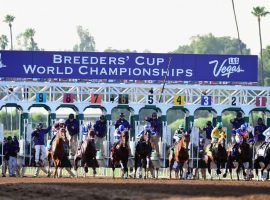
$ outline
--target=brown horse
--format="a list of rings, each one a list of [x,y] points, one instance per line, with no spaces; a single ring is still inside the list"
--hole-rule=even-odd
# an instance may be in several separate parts
[[[81,159],[82,161],[82,166],[84,166],[84,170],[85,172],[84,176],[86,177],[86,175],[88,172],[88,168],[90,165],[93,169],[93,176],[97,175],[96,174],[97,161],[96,160],[96,151],[95,144],[93,138],[95,137],[95,133],[94,129],[90,128],[89,127],[87,136],[86,138],[81,145],[80,149],[78,149],[75,155],[74,160],[74,168],[77,172],[78,167],[78,163]],[[78,173],[77,176],[78,178]]]
[[[150,161],[152,150],[151,142],[150,141],[150,137],[151,133],[148,131],[146,131],[143,135],[140,141],[137,143],[135,153],[135,169],[134,178],[136,178],[136,174],[138,166],[140,168],[139,173],[139,178],[142,178],[141,169],[143,166],[145,174],[144,175],[144,179],[146,179],[148,172],[150,168]]]
[[[113,146],[111,156],[111,162],[113,173],[113,178],[115,178],[114,172],[116,167],[120,164],[122,171],[122,178],[127,178],[128,176],[128,169],[127,165],[128,163],[129,149],[128,144],[129,132],[126,130],[122,132],[121,135],[119,142],[115,145]]]
[[[66,137],[66,131],[63,127],[59,132],[59,135],[56,136],[54,143],[50,152],[47,152],[47,158],[49,163],[48,176],[50,176],[50,168],[53,161],[55,167],[54,178],[59,177],[58,170],[59,167],[66,167],[67,171],[72,175],[70,176],[74,176],[72,172],[70,170],[71,166],[70,162],[67,157],[65,151],[65,142],[67,145],[68,141]]]
[[[172,149],[169,156],[169,161],[170,177],[171,180],[171,173],[173,166],[176,161],[177,165],[177,168],[176,166],[175,175],[177,179],[180,171],[180,178],[182,178],[183,174],[183,167],[185,163],[189,161],[188,146],[190,139],[188,135],[183,135],[181,139]]]

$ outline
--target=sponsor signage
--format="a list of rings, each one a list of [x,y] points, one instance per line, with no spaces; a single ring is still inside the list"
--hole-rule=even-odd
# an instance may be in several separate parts
[[[169,58],[171,58],[171,63],[168,71],[167,80],[170,81],[230,81],[257,82],[257,73],[258,57],[254,55],[212,55],[190,54],[168,54],[146,53],[120,53],[98,52],[69,52],[35,51],[0,51],[0,77],[40,78],[86,79],[113,79],[136,80],[164,80],[168,68]]]

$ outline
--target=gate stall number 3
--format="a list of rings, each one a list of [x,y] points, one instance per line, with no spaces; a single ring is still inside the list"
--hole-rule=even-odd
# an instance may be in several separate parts
[[[46,101],[46,93],[36,93],[36,102],[39,103],[45,103]]]
[[[209,106],[212,105],[212,97],[210,96],[202,96],[201,99],[201,105],[205,106]]]

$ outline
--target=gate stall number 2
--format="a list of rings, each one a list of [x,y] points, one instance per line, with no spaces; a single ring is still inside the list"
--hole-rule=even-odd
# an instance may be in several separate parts
[[[239,104],[239,97],[235,96],[231,96],[230,98],[230,102],[231,106],[238,106]]]
[[[45,103],[46,101],[46,93],[36,93],[36,102],[39,103]]]

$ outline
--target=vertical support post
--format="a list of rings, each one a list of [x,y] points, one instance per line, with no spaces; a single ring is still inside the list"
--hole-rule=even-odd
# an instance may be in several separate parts
[[[77,116],[78,122],[79,120],[79,125],[80,129],[79,130],[79,141],[83,140],[82,139],[82,126],[84,122],[84,114],[83,113],[79,113]]]

